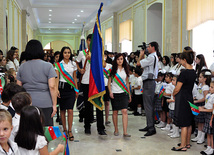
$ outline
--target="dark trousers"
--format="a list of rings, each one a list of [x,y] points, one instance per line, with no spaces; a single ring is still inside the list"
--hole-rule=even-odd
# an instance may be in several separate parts
[[[85,115],[84,124],[85,124],[84,127],[86,129],[90,129],[91,125],[91,123],[93,115],[93,104],[88,101],[88,97],[89,85],[87,84],[81,84],[82,90],[83,90],[84,102],[85,106],[85,110],[84,113],[85,111],[84,117]],[[104,124],[103,115],[103,111],[100,111],[100,110],[96,108],[96,112],[97,126],[97,130],[99,131],[103,131],[105,129]]]
[[[44,116],[44,125],[47,126],[53,126],[53,118],[51,118],[51,115],[53,111],[53,108],[51,107],[49,108],[40,108]]]
[[[155,85],[155,80],[144,80],[143,83],[143,101],[146,117],[147,122],[147,126],[149,129],[150,130],[155,130],[154,123],[154,103],[155,89],[156,83]]]

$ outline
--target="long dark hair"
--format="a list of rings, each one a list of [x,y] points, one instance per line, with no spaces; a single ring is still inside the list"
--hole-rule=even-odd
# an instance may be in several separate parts
[[[181,58],[182,60],[186,59],[186,62],[191,65],[193,62],[195,58],[195,52],[194,52],[190,50],[191,51],[185,51],[181,54]]]
[[[168,56],[163,56],[164,59],[165,57],[166,64],[167,65],[163,64],[165,66],[169,65],[170,67],[170,60]],[[162,61],[163,63],[163,60]]]
[[[177,54],[176,53],[172,53],[171,56],[171,58],[172,56],[174,61],[172,62],[171,60],[171,62],[174,67],[177,63],[176,60],[176,56]]]
[[[13,62],[14,60],[13,55],[14,57],[15,51],[13,50],[9,50],[7,53],[6,60],[9,61],[9,60]]]
[[[205,59],[203,55],[204,54],[200,54],[195,57],[197,58],[200,60],[200,64],[196,64],[196,71],[198,75],[198,77],[200,73],[203,66],[206,66],[207,67]]]
[[[70,50],[71,53],[71,51],[70,47],[64,46],[61,50],[59,58],[59,62],[63,60],[64,59],[63,54],[66,49]],[[72,61],[73,56],[72,52],[69,59]]]
[[[206,78],[205,84],[209,86],[210,86],[211,80],[211,71],[209,69],[205,69],[201,71],[199,75],[202,74],[203,77]],[[210,75],[207,75],[207,73],[210,73]]]
[[[38,135],[44,136],[43,126],[41,121],[43,117],[42,118],[42,113],[40,109],[36,107],[32,106],[25,106],[23,109],[22,107],[21,114],[19,128],[18,132],[15,138],[15,142],[19,145],[18,146],[26,149],[29,150],[35,149],[36,144]]]
[[[129,68],[126,60],[124,56],[124,54],[120,53],[116,54],[116,55],[113,62],[112,66],[112,70],[110,74],[111,78],[113,76],[114,77],[116,73],[118,68],[117,59],[122,56],[123,58],[123,62],[122,66],[124,69],[126,73],[127,77],[129,77]]]

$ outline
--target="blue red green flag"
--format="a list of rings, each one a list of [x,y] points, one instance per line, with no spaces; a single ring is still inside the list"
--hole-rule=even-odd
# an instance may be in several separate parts
[[[106,92],[105,91],[104,77],[103,72],[103,61],[104,47],[102,35],[101,30],[100,20],[99,18],[103,7],[103,3],[101,3],[98,12],[95,24],[91,41],[90,45],[91,57],[91,64],[89,80],[89,86],[88,101],[90,101],[94,106],[100,110],[103,110],[104,107],[103,96]]]
[[[197,116],[200,112],[199,109],[199,107],[195,105],[188,101],[188,103],[189,103],[191,108],[192,114]]]
[[[49,142],[56,139],[57,138],[61,136],[62,136],[62,135],[58,126],[46,126],[48,127],[44,127],[44,134],[48,141]]]
[[[70,155],[68,143],[66,133],[64,131],[63,137],[63,141],[65,141],[65,143],[66,147],[65,147],[63,155]]]
[[[162,99],[163,94],[165,91],[164,87],[162,86],[158,95],[159,100],[161,97]]]

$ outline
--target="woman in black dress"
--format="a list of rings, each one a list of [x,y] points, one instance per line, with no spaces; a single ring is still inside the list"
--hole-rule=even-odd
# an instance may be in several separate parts
[[[173,94],[175,97],[175,125],[181,127],[181,145],[180,143],[178,148],[174,147],[171,149],[174,151],[186,151],[191,146],[190,143],[190,138],[191,136],[193,116],[191,110],[190,106],[188,102],[188,101],[192,103],[193,103],[193,100],[192,91],[196,77],[196,73],[193,68],[192,64],[194,60],[195,55],[193,51],[187,51],[182,53],[181,58],[181,64],[186,68],[180,74],[177,80],[177,84],[174,90]]]

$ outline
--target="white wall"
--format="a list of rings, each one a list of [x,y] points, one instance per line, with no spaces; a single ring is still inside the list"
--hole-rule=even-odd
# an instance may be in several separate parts
[[[154,41],[158,42],[160,51],[162,52],[162,4],[160,3],[156,3],[152,5],[148,8],[147,13],[147,43]]]

